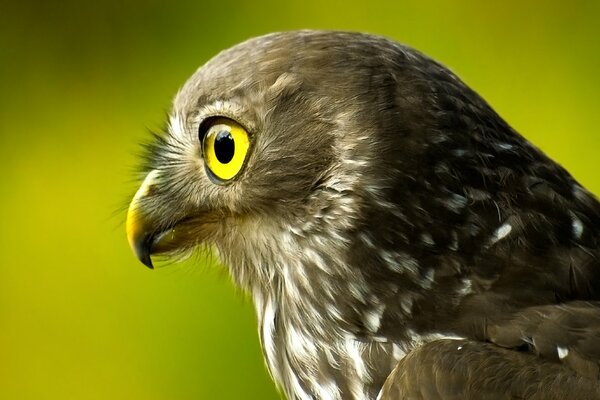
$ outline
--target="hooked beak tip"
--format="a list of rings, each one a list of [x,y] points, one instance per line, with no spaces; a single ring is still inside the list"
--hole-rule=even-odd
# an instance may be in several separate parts
[[[141,232],[135,232],[138,230],[134,230],[135,233],[131,233],[131,231],[128,231],[128,239],[130,247],[138,260],[146,266],[151,269],[153,269],[152,258],[151,260],[152,246],[153,240],[152,236]]]
[[[140,262],[150,269],[154,269],[154,267],[151,258],[149,254],[146,254],[139,258]]]

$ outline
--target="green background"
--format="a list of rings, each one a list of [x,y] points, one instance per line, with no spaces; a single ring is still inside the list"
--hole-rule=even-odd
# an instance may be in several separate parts
[[[143,268],[129,252],[124,232],[125,207],[138,182],[135,170],[140,142],[148,137],[148,130],[160,128],[173,95],[194,70],[220,50],[252,36],[272,31],[308,28],[356,30],[382,34],[414,46],[451,67],[517,129],[569,169],[587,187],[600,194],[598,149],[600,144],[600,1],[569,1],[399,1],[379,2],[337,1],[203,2],[199,0],[183,2],[114,0],[97,3],[80,1],[0,4],[0,399],[277,399],[277,395],[263,365],[251,303],[231,285],[224,269],[202,259],[153,271]]]

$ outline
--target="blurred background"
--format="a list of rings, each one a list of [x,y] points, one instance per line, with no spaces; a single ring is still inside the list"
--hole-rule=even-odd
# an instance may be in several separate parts
[[[224,268],[204,262],[189,262],[153,271],[145,269],[129,252],[124,231],[125,208],[138,183],[135,169],[140,143],[161,126],[173,95],[195,69],[219,51],[249,37],[273,31],[309,28],[356,30],[382,34],[416,47],[453,69],[519,131],[568,168],[586,187],[600,194],[600,128],[600,2],[543,0],[525,2],[513,0],[499,2],[395,0],[384,2],[348,1],[184,1],[134,0],[38,2],[0,0],[0,399],[275,399],[279,398],[262,363],[252,306],[243,294],[232,288]]]

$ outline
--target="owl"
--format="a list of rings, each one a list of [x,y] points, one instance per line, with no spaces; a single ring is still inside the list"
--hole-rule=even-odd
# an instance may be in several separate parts
[[[143,162],[144,179],[129,208],[126,225],[129,242],[139,261],[152,268],[152,255],[184,255],[201,245],[214,249],[238,286],[249,293],[256,309],[259,336],[266,365],[275,383],[288,399],[600,399],[600,203],[564,169],[517,133],[477,94],[448,69],[412,48],[378,36],[351,32],[297,31],[260,36],[223,51],[195,72],[176,95],[164,134],[154,137]]]

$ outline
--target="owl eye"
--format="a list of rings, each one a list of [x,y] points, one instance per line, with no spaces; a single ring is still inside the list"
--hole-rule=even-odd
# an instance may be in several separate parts
[[[200,138],[202,145],[202,150],[207,169],[210,177],[218,183],[222,183],[232,179],[239,173],[243,166],[249,147],[249,136],[246,130],[241,126],[232,120],[225,118],[217,118],[210,121],[207,126],[202,126],[200,132]]]

